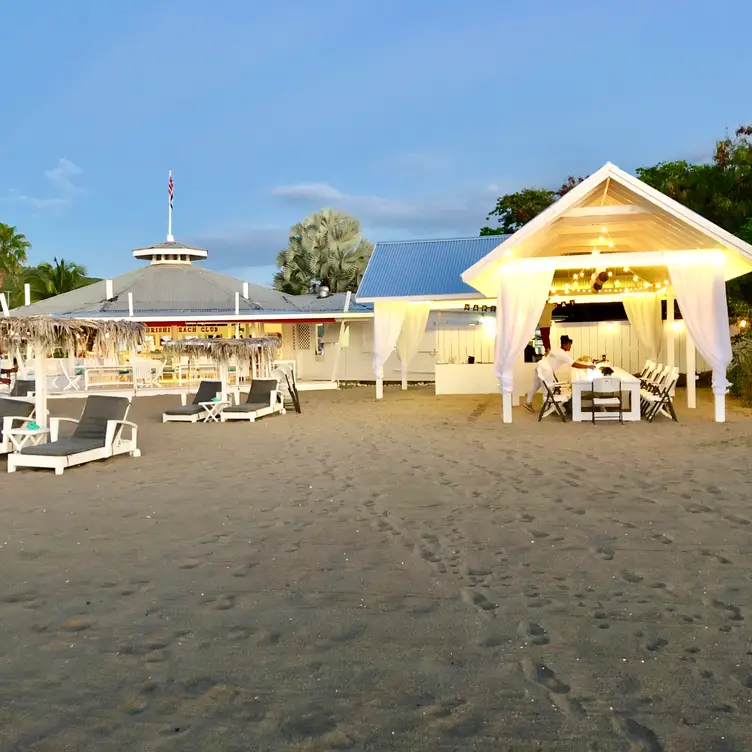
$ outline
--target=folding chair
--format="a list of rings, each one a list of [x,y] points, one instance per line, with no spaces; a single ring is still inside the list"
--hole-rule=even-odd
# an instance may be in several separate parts
[[[667,376],[663,379],[662,383],[654,385],[651,390],[646,390],[644,395],[641,390],[641,396],[646,405],[643,413],[649,423],[660,413],[676,422],[678,421],[672,402],[671,393],[675,389],[679,374],[679,370],[676,366],[668,370]]]
[[[539,366],[535,369],[543,388],[544,398],[543,405],[538,417],[539,422],[544,418],[555,411],[562,421],[566,422],[565,406],[569,403],[572,397],[571,392],[566,392],[562,386],[556,382],[555,377],[552,371],[544,367]]]
[[[623,405],[620,379],[613,377],[600,377],[593,379],[589,398],[592,404],[591,415],[593,424],[598,420],[613,420],[617,419],[623,424]],[[616,408],[615,411],[609,408]]]

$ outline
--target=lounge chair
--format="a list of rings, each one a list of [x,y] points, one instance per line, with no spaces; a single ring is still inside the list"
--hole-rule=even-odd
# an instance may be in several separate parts
[[[28,380],[16,379],[10,391],[9,396],[14,397],[33,397],[35,390],[35,380]]]
[[[279,389],[279,383],[277,378],[271,379],[253,379],[246,401],[243,403],[227,407],[221,412],[221,421],[225,422],[229,420],[248,420],[253,423],[257,418],[276,413],[285,414],[284,399]]]
[[[59,476],[69,467],[122,454],[128,454],[134,457],[140,456],[140,451],[137,447],[137,425],[126,420],[131,403],[130,397],[119,397],[94,395],[88,397],[80,420],[68,418],[50,418],[50,442],[24,448],[19,452],[8,455],[8,472],[14,472],[18,467],[53,468]],[[59,431],[61,422],[72,423],[76,426],[72,436],[60,438]],[[123,429],[127,426],[130,430],[129,438],[123,438]]]
[[[196,422],[203,419],[206,415],[206,411],[201,404],[210,402],[221,394],[222,390],[222,384],[220,381],[208,380],[200,381],[199,387],[190,404],[187,403],[188,394],[181,394],[181,406],[167,410],[163,413],[162,422],[170,422],[174,421],[189,422]]]
[[[10,430],[21,428],[27,423],[32,421],[35,407],[33,402],[22,399],[14,399],[6,397],[0,397],[0,454],[7,454],[13,450],[13,446],[9,434]]]

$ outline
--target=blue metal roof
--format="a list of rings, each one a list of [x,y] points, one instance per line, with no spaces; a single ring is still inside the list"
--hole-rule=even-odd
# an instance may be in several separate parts
[[[376,244],[357,294],[357,299],[463,295],[474,294],[480,297],[479,292],[462,281],[461,274],[501,244],[508,236],[498,236],[390,242],[380,242]]]

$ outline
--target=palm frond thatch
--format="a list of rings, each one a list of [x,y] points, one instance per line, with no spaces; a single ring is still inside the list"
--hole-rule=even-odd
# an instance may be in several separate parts
[[[114,320],[110,321],[68,318],[59,318],[48,316],[10,316],[0,318],[0,349],[10,351],[25,345],[40,346],[46,350],[74,348],[79,341],[87,342],[93,351],[98,352],[114,353],[122,349],[133,349],[143,344],[145,329],[143,324],[125,320]]]
[[[232,339],[193,339],[189,338],[165,342],[163,350],[166,354],[183,355],[194,357],[207,357],[219,361],[229,361],[232,357],[243,358],[251,358],[263,353],[273,358],[282,346],[278,337],[258,337],[256,338]]]

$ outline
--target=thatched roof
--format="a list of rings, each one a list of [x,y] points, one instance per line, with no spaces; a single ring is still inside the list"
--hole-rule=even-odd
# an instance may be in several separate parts
[[[142,344],[145,328],[143,324],[124,320],[94,320],[70,318],[56,318],[48,316],[10,316],[0,318],[0,348],[8,351],[26,344],[40,345],[47,350],[75,347],[77,340],[86,340],[95,351],[109,351],[132,348]]]
[[[258,338],[230,339],[195,339],[189,338],[165,342],[163,349],[165,353],[171,354],[213,358],[218,361],[226,361],[233,357],[252,357],[261,353],[274,357],[282,346],[278,337],[260,337]]]

